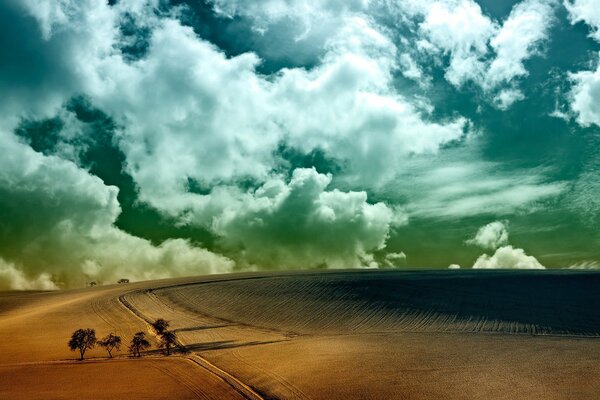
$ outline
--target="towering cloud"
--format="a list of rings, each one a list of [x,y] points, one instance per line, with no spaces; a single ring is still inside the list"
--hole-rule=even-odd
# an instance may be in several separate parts
[[[239,246],[245,260],[258,266],[273,268],[333,267],[378,266],[370,252],[384,248],[391,227],[401,221],[390,208],[381,203],[368,204],[366,192],[342,192],[338,190],[326,191],[332,177],[320,174],[313,169],[296,169],[287,185],[282,179],[271,179],[253,193],[241,195],[237,203],[226,209],[214,220],[214,230],[222,236],[225,243],[231,246]]]
[[[479,229],[475,237],[466,241],[467,244],[477,245],[486,249],[495,250],[494,255],[483,254],[474,262],[473,269],[543,269],[545,268],[535,257],[527,255],[523,249],[515,248],[508,244],[508,232],[505,222],[495,221],[484,226]]]

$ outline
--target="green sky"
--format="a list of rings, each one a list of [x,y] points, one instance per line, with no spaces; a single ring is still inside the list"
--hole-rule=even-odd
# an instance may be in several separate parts
[[[29,2],[10,0],[0,3],[0,187],[0,289],[30,289],[80,286],[88,281],[111,282],[123,276],[134,280],[243,270],[325,268],[600,268],[600,160],[598,152],[600,141],[600,10],[592,0],[548,1],[437,0],[403,1],[371,0],[143,0],[74,0]]]

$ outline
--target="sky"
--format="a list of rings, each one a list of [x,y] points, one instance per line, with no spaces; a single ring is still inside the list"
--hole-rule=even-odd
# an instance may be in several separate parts
[[[111,283],[122,277],[135,280],[242,271],[341,268],[598,268],[600,264],[600,26],[600,10],[593,0],[310,0],[4,0],[0,10],[0,289],[52,289],[84,286],[86,282]]]

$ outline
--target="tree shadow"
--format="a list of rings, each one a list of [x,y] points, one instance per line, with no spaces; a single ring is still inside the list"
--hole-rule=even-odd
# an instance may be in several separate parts
[[[231,340],[226,340],[222,341],[218,341],[198,343],[189,344],[185,345],[185,349],[189,352],[195,352],[227,349],[243,347],[263,345],[275,343],[285,341],[283,340],[259,341],[255,341],[243,342]]]
[[[185,332],[189,332],[205,330],[222,328],[226,327],[230,327],[238,324],[218,324],[216,325],[212,325],[196,326],[186,327],[175,329],[172,331],[176,333]]]

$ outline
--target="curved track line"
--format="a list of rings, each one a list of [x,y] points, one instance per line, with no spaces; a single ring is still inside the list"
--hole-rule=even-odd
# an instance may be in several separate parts
[[[196,354],[185,357],[185,358],[208,371],[230,386],[244,398],[250,400],[266,400],[256,392],[249,386],[245,384],[234,376],[219,368],[202,357]],[[125,298],[126,294],[130,294],[137,291],[134,291],[118,296],[118,299],[121,304],[135,316],[150,326],[151,321],[142,313],[137,309]]]

